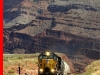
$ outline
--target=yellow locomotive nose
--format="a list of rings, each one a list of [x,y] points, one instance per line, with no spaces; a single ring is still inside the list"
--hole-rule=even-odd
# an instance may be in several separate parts
[[[56,72],[57,68],[56,66],[57,62],[57,56],[51,52],[47,51],[46,51],[42,53],[41,53],[38,58],[39,62],[39,66],[38,64],[39,70],[38,68],[39,73],[37,74],[42,75],[48,74],[51,75],[56,75],[57,71]]]

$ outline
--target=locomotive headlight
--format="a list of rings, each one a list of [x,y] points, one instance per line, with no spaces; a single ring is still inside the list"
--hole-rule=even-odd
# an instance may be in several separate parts
[[[50,52],[46,52],[46,55],[49,56],[50,54]]]
[[[43,69],[39,69],[40,72],[43,72]]]
[[[55,71],[55,69],[51,69],[51,72],[54,73]]]

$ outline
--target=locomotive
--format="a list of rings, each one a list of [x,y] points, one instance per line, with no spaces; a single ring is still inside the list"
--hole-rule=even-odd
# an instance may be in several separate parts
[[[60,58],[62,57],[60,57],[56,54],[54,52],[46,51],[44,52],[42,52],[38,57],[38,75],[64,75],[64,72],[68,73],[64,70],[67,69],[68,67],[69,70],[69,66],[67,64],[67,68],[65,68],[65,62]],[[70,70],[67,71],[69,72]],[[67,75],[67,74],[66,73],[66,75]]]

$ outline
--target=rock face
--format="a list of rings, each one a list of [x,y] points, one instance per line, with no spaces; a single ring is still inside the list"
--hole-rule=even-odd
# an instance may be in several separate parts
[[[51,29],[56,30],[68,32],[70,32],[70,33],[78,35],[83,36],[94,38],[100,38],[99,34],[100,32],[99,26],[100,22],[99,19],[100,21],[100,17],[98,17],[100,14],[100,5],[96,2],[100,2],[98,1],[93,2],[92,0],[88,1],[83,0],[83,1],[80,2],[80,0],[75,1],[77,0],[72,1],[70,0],[68,1],[61,1],[55,2],[49,5],[48,9],[50,12],[57,13],[54,17],[58,16],[55,20],[55,27]]]
[[[6,52],[9,53],[15,53],[15,49],[18,48],[20,49],[18,50],[25,49],[25,53],[32,53],[41,52],[47,49],[51,50],[52,51],[56,51],[58,52],[67,54],[69,59],[74,63],[75,69],[78,69],[81,65],[82,70],[83,70],[85,66],[89,64],[93,59],[100,59],[100,43],[99,45],[100,40],[94,39],[78,36],[64,32],[52,30],[47,30],[42,33],[37,35],[38,36],[32,37],[31,37],[27,35],[19,33],[10,33],[10,38],[12,39],[10,39],[5,38],[6,40],[4,48],[5,48],[5,54]],[[17,50],[16,53],[18,52]]]
[[[97,2],[98,2],[98,1],[94,3],[92,0],[91,0],[88,2],[84,1],[86,0],[81,1],[81,2],[80,4],[80,0],[70,0],[68,1],[58,1],[53,3],[49,5],[48,10],[53,12],[57,12],[58,11],[63,12],[67,11],[71,9],[82,9],[94,11],[99,11],[100,10],[99,5]],[[96,6],[91,5],[94,4],[94,5],[97,4]]]
[[[5,25],[4,28],[4,53],[32,53],[41,52],[47,49],[52,50],[50,51],[55,51],[67,54],[69,59],[73,62],[76,69],[78,69],[81,65],[82,70],[83,70],[85,66],[95,59],[100,59],[100,4],[99,6],[100,1],[98,0],[95,1],[91,0],[73,0],[57,1],[53,3],[49,4],[48,2],[44,1],[40,1],[36,3],[31,0],[17,0],[17,2],[14,2],[14,0],[11,0],[10,4],[9,1],[10,0],[5,0],[4,20]],[[45,2],[45,6],[44,4]]]

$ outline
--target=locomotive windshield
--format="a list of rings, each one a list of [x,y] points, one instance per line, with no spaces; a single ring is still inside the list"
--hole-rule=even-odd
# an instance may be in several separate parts
[[[43,55],[38,58],[40,59],[53,59],[53,56],[51,55],[49,56]]]
[[[42,53],[39,57],[40,60],[45,59],[52,59],[57,60],[57,56],[53,53],[45,52],[47,53]]]
[[[43,55],[39,57],[40,61],[42,59],[52,59],[57,60],[57,57],[52,55],[49,56]]]

